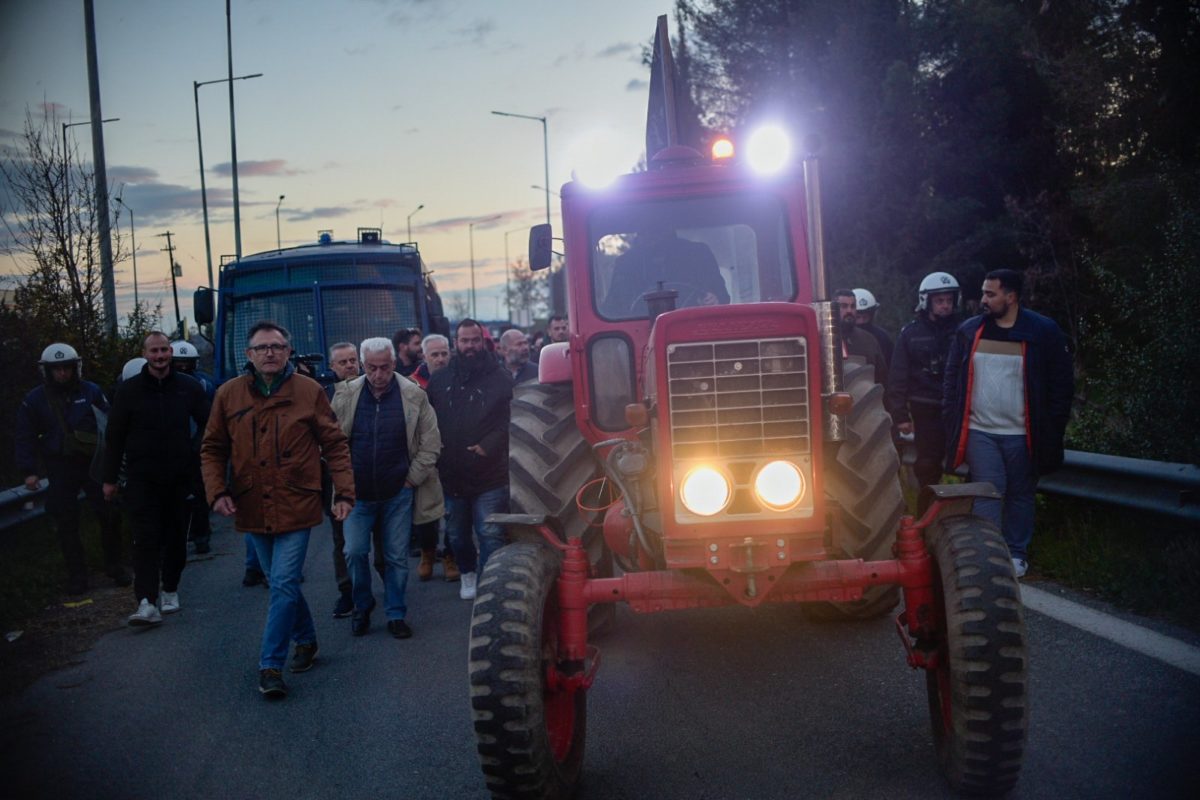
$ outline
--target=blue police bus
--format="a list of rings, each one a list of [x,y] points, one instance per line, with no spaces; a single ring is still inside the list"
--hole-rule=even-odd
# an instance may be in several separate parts
[[[355,241],[335,241],[331,231],[320,231],[317,243],[253,254],[221,265],[216,296],[209,287],[202,287],[195,292],[195,318],[200,325],[215,322],[213,373],[218,383],[238,375],[246,363],[245,346],[248,331],[257,321],[270,320],[287,327],[292,336],[293,353],[299,356],[313,355],[310,363],[318,373],[326,372],[329,346],[342,340],[356,344],[371,336],[389,337],[400,328],[418,328],[424,332],[448,333],[449,328],[436,287],[415,243],[392,244],[382,239],[378,228],[360,228]]]

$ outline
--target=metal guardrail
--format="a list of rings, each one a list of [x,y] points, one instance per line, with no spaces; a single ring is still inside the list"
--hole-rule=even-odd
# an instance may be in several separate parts
[[[39,483],[39,489],[32,491],[28,490],[24,484],[0,491],[0,531],[29,520],[42,516],[45,512],[44,506],[48,483],[48,479],[42,478]]]
[[[1038,490],[1044,493],[1078,498],[1167,516],[1200,525],[1200,466],[1152,461],[1067,450],[1062,468],[1050,475],[1039,479]],[[23,485],[0,491],[0,531],[43,515],[47,481],[43,477],[38,490],[30,492]],[[916,451],[909,445],[903,447],[902,460],[911,465]]]
[[[1200,467],[1193,465],[1151,461],[1068,450],[1062,467],[1057,471],[1039,479],[1038,490],[1044,493],[1073,497],[1167,516],[1184,521],[1200,524]]]

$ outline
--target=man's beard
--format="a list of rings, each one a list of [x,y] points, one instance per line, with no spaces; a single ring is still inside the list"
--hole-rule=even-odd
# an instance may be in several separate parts
[[[840,327],[842,336],[847,337],[853,333],[856,327],[856,320],[852,317],[843,317],[840,322]]]

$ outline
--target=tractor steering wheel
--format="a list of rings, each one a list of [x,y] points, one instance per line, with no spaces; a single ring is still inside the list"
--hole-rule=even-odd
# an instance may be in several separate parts
[[[679,298],[677,302],[677,308],[701,305],[700,300],[707,292],[692,284],[675,281],[661,281],[656,283],[656,287],[639,295],[632,303],[629,310],[633,312],[638,311],[638,303],[645,303],[645,295],[660,290],[657,284],[661,284],[661,290],[674,289],[679,292]]]

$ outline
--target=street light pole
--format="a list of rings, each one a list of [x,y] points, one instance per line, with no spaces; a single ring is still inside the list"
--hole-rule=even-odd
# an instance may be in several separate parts
[[[470,296],[471,304],[471,313],[472,317],[476,317],[476,294],[475,267],[473,243],[473,230],[476,225],[496,220],[501,215],[494,215],[490,217],[473,221],[469,225],[470,261],[470,268],[471,290]]]
[[[409,244],[413,242],[412,236],[411,219],[415,214],[424,208],[424,204],[420,204],[414,211],[407,216],[407,240]]]
[[[551,194],[561,199],[561,195],[559,193],[549,189],[543,186],[534,184],[529,187],[539,191],[547,191]]]
[[[277,251],[281,251],[280,216],[279,218],[280,207],[286,195],[280,194],[275,212],[277,228]]]
[[[240,206],[238,182],[234,94],[234,80],[232,56],[231,9],[231,0],[226,0],[227,32],[227,47],[229,94],[231,141],[231,162],[234,214],[235,236],[235,249],[236,257],[239,261],[242,256],[240,221]]]
[[[546,216],[546,224],[550,225],[550,199],[548,159],[548,132],[547,117],[541,116],[527,115],[493,110],[491,114],[530,120],[541,122],[543,128],[544,174],[545,208]],[[563,290],[561,268],[559,273],[551,275],[551,302],[553,313],[559,314],[563,313]]]
[[[92,120],[82,122],[68,123],[62,123],[62,135],[64,170],[64,182],[65,196],[64,211],[66,230],[66,235],[64,245],[64,256],[67,257],[67,252],[71,245],[71,213],[72,207],[70,183],[70,163],[67,139],[67,130],[72,127],[91,124]],[[120,118],[101,119],[101,124],[120,120]]]
[[[214,281],[206,190],[205,173],[202,148],[202,142],[198,96],[198,90],[201,86],[225,82],[230,79],[225,78],[200,82],[193,81],[195,110],[202,199],[208,282],[210,288],[214,287]],[[233,80],[245,80],[262,76],[262,72],[233,78]]]
[[[131,238],[131,248],[133,271],[133,281],[135,305],[135,311],[137,311],[139,304],[139,297],[138,282],[136,260],[136,250],[137,248],[135,236],[134,213],[130,207],[124,202],[122,196],[118,195],[115,199],[116,203],[126,208],[130,216]]]

